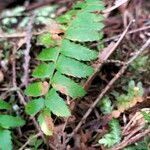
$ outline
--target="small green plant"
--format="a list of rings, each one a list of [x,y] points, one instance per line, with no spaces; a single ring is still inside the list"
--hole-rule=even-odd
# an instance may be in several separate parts
[[[28,144],[30,147],[30,149],[37,150],[39,150],[39,148],[42,144],[43,143],[42,139],[37,139],[39,138],[35,136],[37,135],[32,135],[28,138],[29,144]]]
[[[116,103],[117,109],[118,110],[113,111],[114,117],[119,117],[120,113],[122,113],[126,110],[127,110],[132,107],[136,105],[138,102],[142,102],[143,100],[143,96],[142,98],[143,94],[144,90],[143,91],[142,83],[140,82],[137,83],[137,86],[133,80],[131,80],[128,85],[126,92],[127,92],[126,94],[122,94],[116,97],[117,101]]]
[[[24,13],[25,8],[23,7],[17,7],[11,10],[9,10],[9,9],[2,12],[1,16],[3,19],[2,20],[2,24],[10,27],[11,25],[17,23],[18,22],[17,17],[22,16],[23,11]]]
[[[100,145],[101,144],[102,144],[107,147],[111,147],[115,144],[119,143],[121,139],[121,128],[118,120],[114,119],[113,119],[109,122],[110,132],[106,134],[98,141]]]
[[[11,130],[9,129],[22,126],[25,124],[25,121],[19,117],[15,117],[10,115],[2,114],[0,114],[0,150],[10,150],[14,149],[12,147],[12,143]],[[11,105],[6,102],[2,100],[0,100],[0,110],[7,110],[11,109]]]
[[[145,67],[148,61],[149,56],[142,56],[138,57],[137,59],[134,59],[136,60],[132,63],[130,68],[132,68],[132,69],[140,71],[145,69]]]
[[[130,77],[130,80],[138,80],[136,79],[141,80],[143,77],[143,79],[148,77],[149,75],[148,73],[150,69],[150,62],[149,55],[144,55],[140,56],[132,62],[129,68],[129,70],[132,74],[132,76],[129,76],[123,80],[125,80],[125,83]]]
[[[38,24],[44,24],[48,23],[49,19],[46,18],[50,17],[48,18],[54,18],[55,16],[54,12],[57,7],[58,6],[55,5],[51,6],[46,6],[34,11],[34,12],[36,15],[35,23]]]
[[[113,108],[111,101],[109,98],[110,97],[104,97],[101,102],[100,102],[98,106],[103,114],[110,114],[112,112]]]
[[[145,120],[149,123],[150,123],[150,109],[149,112],[143,111],[141,112]]]
[[[67,117],[71,115],[71,113],[63,98],[61,97],[60,93],[69,96],[74,99],[84,96],[86,93],[83,87],[77,83],[72,79],[76,78],[80,78],[78,79],[86,78],[91,75],[94,71],[93,67],[91,67],[89,62],[96,59],[98,56],[98,52],[87,47],[85,42],[92,41],[99,41],[102,37],[102,30],[104,26],[103,22],[103,16],[98,13],[104,9],[104,5],[101,1],[97,0],[86,0],[78,3],[73,9],[75,9],[77,13],[73,16],[72,20],[68,25],[63,36],[58,40],[60,41],[56,40],[55,45],[48,47],[47,39],[42,39],[46,45],[47,48],[43,49],[38,56],[38,60],[43,61],[40,65],[36,67],[32,74],[32,76],[39,79],[37,82],[29,84],[25,91],[26,95],[33,97],[39,97],[41,98],[36,98],[28,103],[26,107],[26,112],[31,115],[36,115],[39,111],[40,113],[38,118],[41,128],[46,135],[51,135],[52,133],[51,129],[52,125],[51,113],[61,117]],[[49,41],[51,39],[48,37]],[[51,124],[51,127],[48,125]]]

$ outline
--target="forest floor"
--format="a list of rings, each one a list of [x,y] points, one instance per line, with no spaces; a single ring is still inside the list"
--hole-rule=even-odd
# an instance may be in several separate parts
[[[146,150],[150,149],[150,86],[150,1],[146,0],[128,0],[121,5],[113,0],[104,0],[106,8],[103,13],[105,26],[103,30],[104,34],[103,40],[99,42],[89,42],[88,45],[92,48],[99,47],[100,51],[98,60],[91,63],[97,70],[89,80],[85,86],[85,81],[79,81],[87,88],[87,93],[84,97],[77,100],[67,100],[71,111],[71,117],[67,118],[60,118],[52,115],[54,123],[54,131],[53,136],[47,137],[42,133],[36,120],[37,116],[33,117],[26,114],[24,110],[26,103],[31,99],[24,94],[25,86],[35,80],[31,75],[32,72],[39,62],[36,58],[43,47],[38,41],[38,36],[53,29],[54,29],[48,19],[55,19],[70,10],[75,1],[69,0],[45,0],[41,1],[35,0],[31,2],[27,0],[9,3],[0,0],[0,99],[10,103],[13,109],[6,111],[0,111],[0,113],[15,115],[20,116],[27,122],[24,126],[13,129],[12,134],[13,150],[38,149],[38,150],[47,149],[56,149],[61,150],[65,149],[76,150],[94,150],[98,149],[107,150]]]

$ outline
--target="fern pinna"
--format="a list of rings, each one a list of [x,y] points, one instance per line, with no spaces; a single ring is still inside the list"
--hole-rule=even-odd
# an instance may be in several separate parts
[[[46,121],[47,121],[47,118],[50,118],[50,112],[58,116],[65,117],[70,116],[70,111],[68,107],[63,99],[58,92],[69,96],[74,99],[79,97],[83,97],[86,93],[83,87],[79,84],[74,81],[73,82],[73,78],[86,78],[91,75],[94,71],[93,67],[92,67],[86,62],[97,59],[98,53],[96,50],[92,50],[86,46],[84,46],[88,44],[85,42],[99,41],[102,37],[102,31],[101,31],[104,26],[103,22],[103,17],[100,13],[104,8],[104,4],[99,0],[86,0],[77,3],[73,8],[73,10],[75,13],[70,19],[71,23],[67,23],[67,27],[63,36],[61,40],[61,44],[57,44],[55,46],[48,48],[42,50],[38,57],[38,59],[43,62],[33,71],[33,77],[41,79],[41,81],[29,84],[25,91],[26,95],[34,97],[40,97],[29,102],[26,107],[26,112],[31,115],[35,115],[36,113],[41,112],[38,118],[40,124],[43,131],[47,136],[52,134],[48,128]],[[49,78],[49,84],[47,81]]]

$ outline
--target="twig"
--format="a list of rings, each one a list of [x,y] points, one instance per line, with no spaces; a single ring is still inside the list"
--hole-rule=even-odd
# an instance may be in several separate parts
[[[131,25],[135,20],[132,20],[128,25],[127,27],[122,34],[119,39],[113,46],[112,48],[107,50],[107,48],[105,52],[104,49],[100,55],[100,60],[101,64],[100,62],[99,64],[96,68],[93,74],[89,77],[84,85],[84,87],[87,91],[90,86],[94,78],[95,78],[99,71],[104,61],[106,61],[111,54],[113,53],[120,43],[126,34],[128,30]],[[102,53],[106,53],[106,56],[105,57],[101,57],[105,54]]]
[[[40,134],[42,133],[39,133],[37,134],[30,138],[29,137],[26,143],[25,141],[25,144],[20,148],[19,149],[19,150],[23,150],[32,140],[42,135]]]
[[[36,128],[39,132],[40,133],[42,138],[45,144],[46,143],[47,143],[42,131],[41,130],[39,126],[39,125],[34,117],[31,118]]]
[[[16,57],[15,59],[16,55],[15,57],[16,53],[16,48],[14,45],[13,49],[12,54],[13,61],[12,59],[12,83],[14,88],[18,87],[17,86],[16,81]]]
[[[16,46],[14,46],[12,56],[13,54],[12,68],[12,81],[14,92],[15,90],[20,100],[20,102],[21,104],[26,105],[26,102],[24,98],[20,92],[20,90],[17,86],[16,77],[16,57],[15,59],[16,55],[15,57],[17,49]]]
[[[55,1],[56,4],[61,3],[63,4],[64,2],[64,4],[71,1],[72,0],[45,0],[47,1],[42,1],[36,2],[26,8],[26,11],[30,11],[40,7],[42,7],[51,3],[54,3]]]
[[[138,127],[134,129],[133,128],[133,132],[132,130],[129,135],[124,138],[124,140],[128,140],[132,137],[137,133],[142,130],[145,125],[145,123],[143,123],[143,125]]]
[[[115,63],[120,65],[124,65],[124,62],[123,61],[110,59],[111,60],[107,60],[103,63],[107,63],[105,64],[110,63]]]
[[[66,141],[66,143],[75,135],[83,123],[87,118],[90,114],[97,104],[102,98],[109,89],[110,89],[117,79],[119,79],[121,76],[125,71],[129,65],[131,63],[147,48],[150,44],[150,37],[147,41],[136,54],[137,55],[135,55],[128,60],[119,71],[114,77],[107,85],[102,91],[97,98],[90,107],[84,115],[81,120],[76,127],[72,133],[71,133]]]
[[[17,86],[16,79],[16,61],[15,57],[16,53],[16,48],[14,45],[13,54],[12,68],[13,82],[12,80],[13,84],[13,89],[15,89],[19,99],[20,99],[20,103],[24,105],[25,107],[26,103],[26,102],[23,95],[22,94],[20,90]],[[39,125],[38,124],[35,119],[36,118],[32,118],[33,124],[34,124],[36,128],[39,132],[44,142],[46,143],[46,140],[41,130],[40,129]],[[29,53],[30,45],[29,47],[30,43],[28,43],[27,43],[27,50]],[[28,40],[32,40],[31,39],[31,35],[30,34],[30,38],[27,40],[28,42],[31,42],[29,41]],[[30,28],[30,32],[31,30],[33,28]],[[28,55],[25,56],[28,57]],[[28,71],[29,70],[24,70],[27,71]],[[28,63],[30,62],[25,62]],[[27,73],[29,72],[25,72]],[[28,61],[28,58],[27,59]]]
[[[26,32],[16,32],[18,33],[9,34],[5,33],[1,33],[0,35],[0,38],[22,38],[26,36],[27,35]],[[48,32],[49,32],[48,29],[43,29],[43,30],[36,32],[32,32],[32,35],[36,35],[34,36],[39,35],[43,33]]]
[[[22,85],[24,85],[26,87],[28,83],[29,74],[29,70],[30,56],[31,41],[32,35],[32,28],[35,16],[35,13],[30,19],[30,20],[29,24],[27,28],[26,41],[26,48],[24,52],[24,62],[23,66],[24,70],[24,74],[22,78]]]
[[[145,26],[140,28],[139,28],[132,30],[131,29],[128,33],[127,31],[127,35],[128,35],[138,32],[150,29],[150,26]],[[108,42],[112,40],[116,40],[122,35],[121,34],[108,38],[104,39],[103,42]]]
[[[32,120],[35,127],[40,134],[45,144],[46,143],[47,143],[45,138],[37,122],[33,116],[31,119]],[[18,90],[16,91],[20,100],[23,104],[25,106],[27,104],[25,100],[23,95],[22,95],[21,91]]]
[[[16,48],[14,45],[13,49],[12,54],[13,61],[12,59],[12,83],[14,88],[18,87],[17,86],[16,79],[16,55],[15,57],[16,53]],[[22,136],[22,133],[20,127],[18,127],[18,131],[20,136]],[[17,90],[17,92],[18,92],[18,91]]]
[[[120,143],[114,147],[112,148],[107,150],[120,150],[127,146],[128,145],[130,145],[134,143],[145,136],[150,133],[150,128],[148,129],[147,129],[143,132],[138,134],[131,138],[127,140],[124,140]]]
[[[16,32],[18,33],[9,34],[5,33],[1,33],[0,36],[0,38],[22,38],[26,36],[26,32]],[[145,26],[143,27],[131,30],[125,34],[129,35],[137,32],[138,32],[150,29],[150,26]],[[109,38],[104,39],[102,42],[108,42],[115,39],[117,39],[123,34],[118,34],[120,35],[113,36]],[[50,31],[46,29],[45,29],[42,30],[37,32],[32,32],[32,35],[36,35],[34,36],[39,35],[43,33],[48,32]]]
[[[17,92],[18,98],[19,98],[21,103],[25,106],[26,104],[26,102],[23,96],[20,91],[20,90],[15,91]]]
[[[125,3],[126,3],[130,0],[121,0],[121,1],[117,3],[113,6],[109,8],[107,8],[107,9],[102,12],[104,13],[108,13],[119,7]]]
[[[150,47],[150,37],[146,42],[141,48],[140,50],[136,52],[134,56],[130,58],[128,62],[125,64],[128,65],[136,59],[149,45]]]

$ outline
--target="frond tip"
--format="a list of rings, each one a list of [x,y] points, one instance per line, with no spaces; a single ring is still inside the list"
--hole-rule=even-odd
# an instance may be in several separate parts
[[[115,144],[119,143],[121,139],[121,128],[119,123],[118,120],[114,119],[109,122],[110,132],[104,135],[104,137],[98,141],[100,143],[98,144],[103,144],[105,146],[110,147],[114,145]]]

